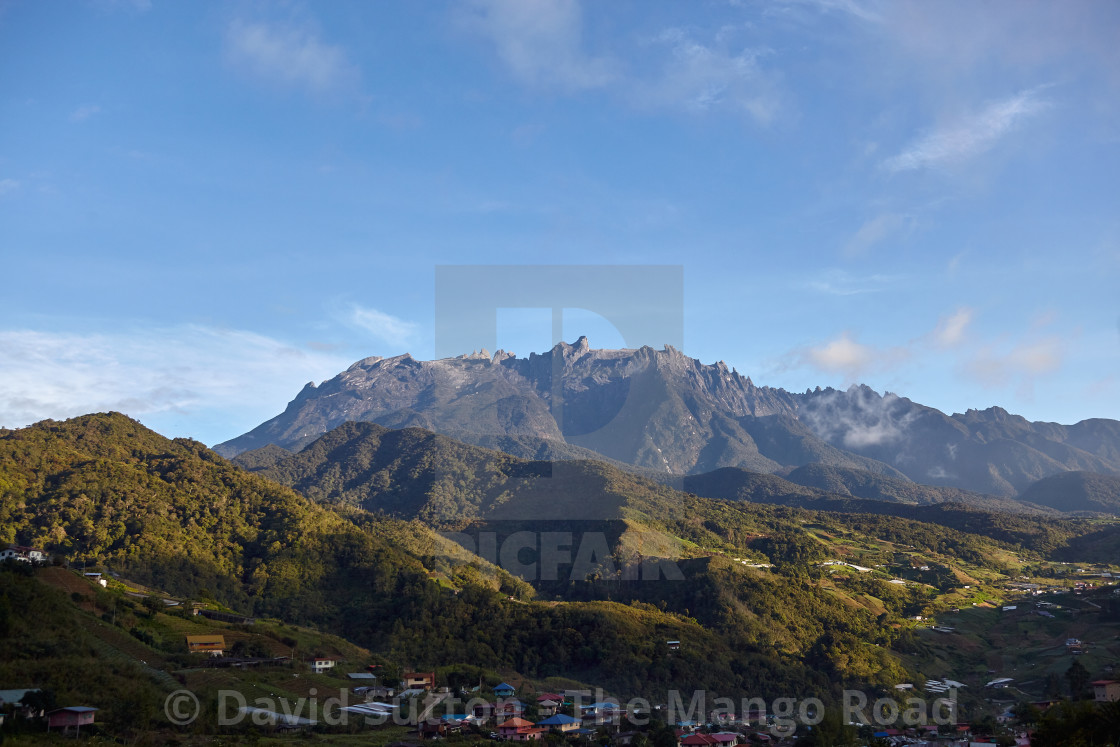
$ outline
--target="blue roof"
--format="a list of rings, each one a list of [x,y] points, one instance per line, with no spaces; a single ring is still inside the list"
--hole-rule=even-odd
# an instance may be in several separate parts
[[[57,709],[53,712],[67,711],[80,713],[96,711],[100,709],[94,707],[80,706],[72,706],[68,707],[64,707]]]
[[[503,682],[493,688],[493,690],[515,690],[515,688],[507,683]]]
[[[537,723],[542,726],[564,725],[582,722],[580,720],[564,714],[557,714]]]

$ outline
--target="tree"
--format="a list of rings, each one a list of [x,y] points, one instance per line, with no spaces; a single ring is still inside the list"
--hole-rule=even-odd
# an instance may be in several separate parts
[[[1037,724],[1041,714],[1041,710],[1028,701],[1021,701],[1012,708],[1012,712],[1021,724],[1032,725]]]
[[[1073,699],[1077,700],[1080,699],[1090,680],[1090,672],[1076,659],[1066,672],[1065,676],[1070,686]]]
[[[37,690],[30,690],[23,695],[20,704],[28,708],[36,714],[50,712],[56,707],[57,703],[55,694],[53,690],[44,688]]]

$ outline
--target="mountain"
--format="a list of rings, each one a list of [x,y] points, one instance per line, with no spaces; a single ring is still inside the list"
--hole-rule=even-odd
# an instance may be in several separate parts
[[[1043,507],[1022,498],[1017,499],[983,494],[951,487],[932,486],[864,471],[818,464],[810,464],[779,473],[788,481],[802,486],[817,488],[833,495],[869,500],[915,505],[928,505],[946,503],[956,503],[986,510],[1016,513],[1047,513]]]
[[[245,434],[214,447],[227,458],[273,444],[293,452],[346,421],[374,422],[392,428],[419,427],[524,458],[554,460],[595,458],[676,477],[732,466],[764,473],[780,473],[811,464],[871,473],[904,481],[1012,498],[1041,478],[1071,470],[1120,475],[1120,422],[1095,418],[1071,426],[1031,422],[998,408],[950,415],[890,393],[881,395],[864,386],[793,393],[756,384],[719,362],[707,366],[674,349],[594,350],[583,336],[573,344],[561,343],[546,353],[522,359],[501,350],[492,356],[485,351],[436,361],[420,361],[409,356],[366,358],[319,386],[309,382],[282,413]]]
[[[1038,479],[1067,471],[1086,471],[1120,475],[1120,421],[1097,419],[1086,420],[1071,426],[1030,421],[997,407],[950,416],[891,393],[881,395],[865,386],[854,386],[845,391],[820,389],[795,396],[799,418],[818,436],[838,448],[893,465],[913,481],[933,485],[954,487],[992,495],[1015,496]]]
[[[1076,471],[1063,473],[1042,479],[1029,486],[1020,496],[1021,500],[1051,507],[1064,512],[1095,512],[1120,514],[1120,476],[1095,474],[1087,472]]]
[[[619,558],[644,554],[675,558],[706,554],[710,550],[735,551],[728,538],[738,536],[742,553],[750,538],[792,529],[776,506],[822,512],[888,517],[934,525],[1042,553],[1051,552],[1073,538],[1098,530],[1084,520],[1064,518],[1056,509],[1030,503],[919,485],[881,476],[816,465],[793,470],[788,477],[808,477],[845,488],[834,491],[795,483],[779,476],[729,467],[683,478],[683,493],[651,476],[643,476],[600,462],[564,462],[526,461],[416,428],[396,430],[370,423],[347,423],[268,467],[251,467],[254,471],[324,503],[357,508],[401,520],[418,520],[443,530],[494,531],[504,537],[519,531],[602,530],[610,539],[610,548]],[[234,460],[247,465],[257,462],[250,452]]]

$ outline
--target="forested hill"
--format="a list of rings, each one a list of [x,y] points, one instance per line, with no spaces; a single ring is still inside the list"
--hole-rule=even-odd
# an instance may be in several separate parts
[[[380,605],[394,593],[425,582],[424,566],[390,542],[360,529],[340,515],[323,509],[294,491],[236,468],[198,442],[182,439],[168,440],[120,414],[99,414],[59,423],[48,421],[0,436],[0,540],[40,547],[74,562],[106,566],[142,583],[194,598],[207,596],[246,613],[268,614],[331,625],[340,619],[347,589],[356,585],[375,591],[367,601]]]
[[[415,429],[393,431],[371,424],[348,425],[294,456],[275,450],[250,457],[258,470],[298,484],[307,496],[228,462],[194,441],[165,439],[124,416],[108,413],[0,433],[0,539],[38,546],[67,560],[107,569],[182,597],[212,600],[240,612],[311,625],[337,633],[404,667],[499,667],[532,678],[557,677],[598,684],[623,695],[662,697],[667,689],[706,689],[724,694],[837,696],[844,685],[885,687],[918,678],[893,648],[912,618],[993,592],[981,579],[999,579],[1070,545],[1078,534],[1092,537],[1093,549],[1108,547],[1109,539],[1083,523],[1062,521],[1050,536],[1025,517],[991,521],[995,514],[955,515],[950,504],[905,509],[943,512],[944,526],[901,517],[838,513],[698,497],[600,462],[529,462]],[[436,526],[497,534],[571,532],[575,554],[586,537],[609,542],[578,574],[530,578],[536,589],[434,533]],[[635,578],[624,575],[634,561],[665,560],[677,573]],[[681,640],[682,652],[667,656],[663,641]]]
[[[623,694],[642,693],[661,698],[669,688],[702,688],[723,693],[828,693],[841,682],[885,681],[906,675],[887,649],[870,648],[855,637],[822,650],[811,663],[803,658],[832,631],[856,631],[861,639],[890,643],[893,630],[881,628],[876,615],[816,594],[811,585],[745,577],[739,569],[684,568],[695,583],[645,584],[664,604],[622,605],[589,587],[566,602],[525,603],[533,594],[525,584],[448,544],[422,525],[381,518],[346,506],[333,511],[263,477],[247,473],[191,440],[167,440],[122,415],[104,414],[40,424],[0,435],[0,539],[40,547],[62,559],[109,570],[180,597],[211,600],[242,613],[273,616],[290,623],[308,623],[349,638],[404,666],[505,668],[532,677],[558,676],[598,684]],[[716,603],[701,621],[685,611],[702,608],[692,591],[720,588],[766,615],[727,618]],[[686,649],[670,658],[665,655],[663,640],[680,639]],[[909,602],[909,595],[897,595],[897,615]]]

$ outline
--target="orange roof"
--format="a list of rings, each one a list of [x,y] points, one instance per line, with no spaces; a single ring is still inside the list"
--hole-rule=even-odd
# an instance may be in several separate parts
[[[225,648],[224,636],[218,635],[186,635],[186,641],[189,648]]]
[[[531,727],[535,726],[533,723],[525,719],[519,717],[515,717],[504,722],[497,727],[500,728],[514,728]]]

